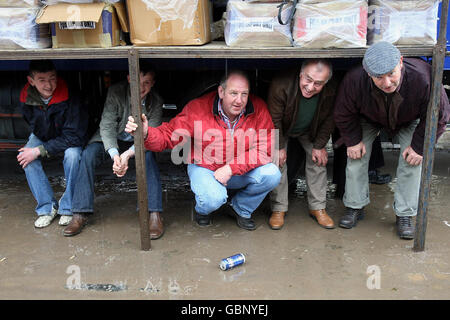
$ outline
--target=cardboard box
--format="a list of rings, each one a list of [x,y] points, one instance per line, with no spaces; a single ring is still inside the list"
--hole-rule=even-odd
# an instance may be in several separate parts
[[[112,4],[102,3],[76,4],[61,3],[60,4],[52,5],[45,7],[41,10],[40,16],[36,19],[36,23],[50,23],[53,44],[53,48],[76,48],[99,47],[106,48],[120,45],[120,26],[117,15],[122,13],[119,13]]]
[[[230,0],[227,5],[227,17],[224,35],[227,46],[252,47],[273,47],[292,46],[292,36],[290,28],[290,24],[285,25],[281,25],[278,20],[279,6],[282,2],[252,2],[234,1]],[[283,21],[287,20],[293,9],[292,3],[289,3],[283,7],[281,15]]]
[[[209,0],[173,0],[168,3],[168,1],[156,0],[127,0],[128,19],[130,24],[130,37],[133,44],[139,46],[183,45],[201,45],[210,41],[211,37],[210,20],[211,22],[211,9]]]

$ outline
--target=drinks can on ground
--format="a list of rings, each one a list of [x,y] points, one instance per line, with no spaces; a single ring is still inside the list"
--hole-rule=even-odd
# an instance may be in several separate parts
[[[244,263],[245,263],[245,258],[244,254],[240,253],[239,253],[223,259],[222,259],[219,265],[221,269],[225,271],[233,268]]]

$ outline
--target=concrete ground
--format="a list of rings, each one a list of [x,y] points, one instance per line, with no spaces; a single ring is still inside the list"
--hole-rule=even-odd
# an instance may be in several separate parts
[[[36,217],[34,211],[35,201],[30,192],[23,171],[17,165],[13,153],[1,153],[0,161],[0,299],[246,299],[450,299],[450,218],[448,204],[450,188],[450,147],[436,153],[430,202],[425,252],[413,252],[413,241],[402,240],[396,235],[395,218],[392,208],[395,179],[387,185],[371,185],[371,203],[366,209],[366,217],[352,230],[339,228],[328,230],[321,228],[308,216],[303,180],[298,180],[296,192],[290,194],[290,208],[285,227],[277,232],[268,227],[269,210],[267,201],[253,214],[258,227],[254,232],[238,228],[234,220],[221,211],[214,214],[214,224],[209,227],[199,227],[192,219],[193,196],[183,167],[161,162],[165,232],[162,238],[151,242],[152,250],[145,252],[140,250],[139,224],[136,209],[136,188],[131,171],[124,179],[115,178],[107,165],[99,171],[96,187],[96,212],[82,233],[74,237],[63,237],[57,218],[48,228],[36,229],[33,224]],[[55,161],[45,164],[57,197],[61,197],[64,182],[60,163]],[[247,260],[245,264],[229,271],[219,269],[220,259],[239,252],[245,253]],[[333,198],[333,185],[329,186],[328,212],[336,223],[343,212],[342,202]],[[398,150],[385,150],[386,165],[381,171],[395,175],[395,166],[399,154]]]

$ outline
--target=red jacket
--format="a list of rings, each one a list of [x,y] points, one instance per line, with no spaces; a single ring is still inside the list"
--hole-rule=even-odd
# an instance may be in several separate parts
[[[257,167],[271,162],[272,141],[275,137],[273,123],[265,102],[260,98],[250,94],[245,113],[239,120],[232,135],[218,113],[218,106],[219,98],[216,92],[211,92],[188,103],[176,117],[156,128],[149,127],[148,135],[145,141],[145,148],[157,152],[167,149],[177,149],[172,152],[172,161],[182,163],[173,157],[179,157],[179,149],[184,149],[184,157],[188,152],[187,163],[193,163],[213,171],[227,164],[231,167],[233,175],[241,175]]]

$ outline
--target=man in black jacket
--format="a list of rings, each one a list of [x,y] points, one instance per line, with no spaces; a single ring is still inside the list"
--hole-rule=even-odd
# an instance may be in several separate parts
[[[53,63],[49,60],[31,61],[27,78],[28,82],[22,90],[20,97],[24,119],[30,125],[31,133],[27,143],[23,148],[19,149],[18,161],[24,170],[32,193],[37,202],[36,212],[39,218],[35,221],[35,227],[40,228],[48,226],[58,213],[61,217],[59,221],[59,225],[67,225],[72,218],[71,205],[74,184],[79,167],[81,151],[86,139],[88,119],[81,106],[78,96],[69,91],[65,81],[58,77]],[[64,153],[63,164],[66,182],[66,189],[58,203],[55,198],[53,191],[42,166],[41,159],[52,157],[60,153]]]

